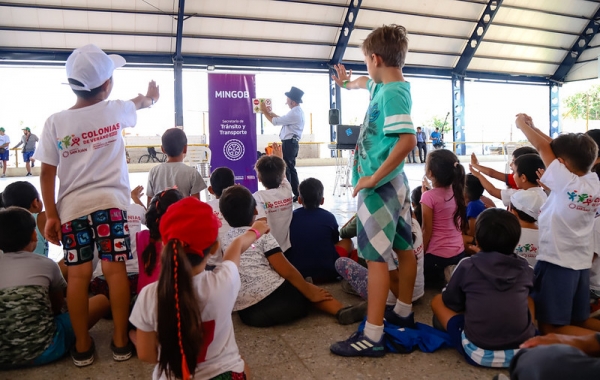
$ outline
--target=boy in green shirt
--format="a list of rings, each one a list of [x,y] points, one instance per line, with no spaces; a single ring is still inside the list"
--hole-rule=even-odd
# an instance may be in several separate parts
[[[330,348],[333,353],[342,356],[383,356],[385,352],[383,338],[383,320],[402,327],[414,327],[414,316],[412,312],[412,293],[416,276],[417,264],[412,245],[409,183],[403,170],[404,160],[416,145],[415,131],[410,115],[412,102],[409,83],[405,81],[402,71],[408,49],[407,31],[403,26],[391,25],[376,29],[365,40],[362,47],[370,79],[364,76],[351,81],[351,70],[348,74],[342,64],[336,66],[337,76],[332,77],[339,86],[348,89],[369,89],[371,99],[358,140],[353,167],[354,196],[358,195],[357,226],[358,254],[368,262],[368,313],[364,331],[352,335],[348,340],[335,343]],[[390,284],[389,261],[398,261],[399,289],[390,289],[397,297],[395,308],[386,310],[385,305]]]

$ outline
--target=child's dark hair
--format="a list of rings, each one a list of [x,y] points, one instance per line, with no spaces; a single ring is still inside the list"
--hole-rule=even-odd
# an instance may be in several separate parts
[[[514,167],[516,172],[518,176],[525,175],[528,182],[532,184],[537,186],[538,175],[537,173],[538,169],[546,169],[545,165],[539,154],[525,154],[520,156],[514,160]]]
[[[521,235],[521,228],[517,217],[508,211],[498,208],[488,208],[481,213],[476,220],[475,231],[475,238],[478,246],[485,252],[490,252],[495,251],[507,255],[513,254],[514,250],[518,243]]]
[[[182,154],[184,149],[187,144],[187,137],[185,133],[182,129],[176,128],[171,128],[166,130],[163,134],[161,138],[162,148],[167,156],[172,157],[176,157]]]
[[[468,201],[476,201],[480,199],[484,192],[484,188],[479,179],[470,173],[466,175],[465,188]]]
[[[245,187],[241,185],[237,185],[229,187],[223,191],[222,195],[219,200],[219,209],[224,218],[231,227],[238,227],[251,226],[253,217],[255,216],[256,202],[250,191]]]
[[[519,219],[527,223],[535,223],[537,220],[524,212],[518,209],[511,203],[510,204],[510,210],[514,210],[516,213]]]
[[[2,194],[2,202],[5,207],[17,206],[29,210],[33,201],[40,198],[37,190],[31,183],[24,181],[18,181],[8,185]]]
[[[412,206],[414,210],[414,213],[419,224],[420,225],[422,226],[422,207],[420,202],[421,200],[422,194],[422,190],[421,186],[416,186],[411,193],[411,200]]]
[[[201,264],[203,258],[199,255],[186,253],[182,242],[177,239],[173,239],[168,241],[163,250],[161,260],[161,271],[157,288],[157,300],[158,306],[157,325],[158,341],[161,347],[158,362],[160,372],[167,374],[168,379],[172,373],[176,378],[183,378],[182,356],[179,339],[186,359],[187,370],[193,377],[197,363],[195,359],[199,356],[203,341],[203,336],[200,305],[193,282],[193,266]]]
[[[218,198],[221,197],[223,190],[228,187],[235,185],[235,177],[234,173],[230,168],[226,167],[219,167],[213,171],[210,177],[210,184],[214,193]]]
[[[36,222],[32,214],[27,209],[15,206],[0,210],[0,250],[7,253],[10,252],[17,252],[23,250],[31,242],[31,238],[36,226]]]
[[[556,157],[561,158],[567,162],[572,170],[587,174],[598,157],[598,147],[592,138],[585,134],[581,133],[567,133],[559,136],[551,141],[550,145]]]
[[[265,187],[267,189],[274,189],[279,187],[282,182],[285,175],[285,162],[279,157],[266,155],[258,159],[255,165],[255,169],[257,172],[259,179]]]
[[[299,194],[302,199],[302,203],[305,208],[310,209],[315,209],[319,207],[323,198],[324,187],[321,181],[317,179],[313,178],[308,178],[301,182],[299,186]]]
[[[525,146],[514,149],[512,156],[515,160],[519,157],[526,154],[534,154],[539,155],[539,152],[534,148],[530,146]]]
[[[78,98],[86,99],[91,99],[97,96],[102,90],[104,83],[98,87],[94,88],[89,91],[72,89],[72,90]],[[77,86],[84,87],[83,83],[71,78],[68,78],[68,82]],[[108,80],[112,81],[112,77]]]
[[[156,250],[155,243],[161,240],[161,236],[159,230],[160,219],[167,210],[169,206],[184,198],[180,191],[176,189],[169,189],[155,195],[152,199],[145,215],[146,225],[148,227],[150,235],[150,242],[144,250],[141,255],[144,266],[144,270],[146,274],[151,275],[156,265],[158,253]]]
[[[464,191],[465,187],[465,172],[464,168],[459,161],[457,157],[452,151],[443,149],[433,151],[427,155],[427,159],[426,170],[431,172],[434,179],[434,185],[437,187],[452,187],[453,193],[457,208],[453,216],[454,223],[457,229],[462,230],[467,227],[466,206]],[[452,198],[445,200],[449,202]]]

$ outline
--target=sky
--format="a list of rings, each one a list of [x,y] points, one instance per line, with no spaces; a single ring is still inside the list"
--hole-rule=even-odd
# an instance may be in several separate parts
[[[537,126],[544,130],[549,128],[548,87],[475,82],[465,81],[465,111],[466,140],[473,142],[502,142],[523,140],[524,136],[514,126],[515,113],[526,112],[532,116]],[[22,126],[29,126],[33,133],[40,134],[45,121],[51,114],[70,107],[75,103],[75,96],[67,85],[64,67],[22,67],[0,66],[0,80],[5,90],[0,93],[0,126],[5,127],[13,142],[20,138]],[[273,111],[280,115],[285,114],[288,110],[284,93],[294,86],[301,88],[305,93],[302,106],[307,116],[306,133],[315,133],[315,141],[329,142],[328,110],[329,106],[328,78],[326,74],[263,72],[256,74],[256,96],[271,98],[273,102]],[[164,69],[122,68],[114,72],[114,87],[110,99],[129,99],[146,92],[148,82],[152,79],[160,86],[161,100],[150,109],[138,112],[138,126],[129,132],[139,135],[160,135],[166,129],[174,126],[174,76],[172,70]],[[413,102],[411,113],[414,125],[428,127],[430,120],[435,116],[443,119],[452,107],[451,80],[409,78]],[[208,131],[207,71],[186,69],[183,74],[184,129],[188,135],[202,135]],[[368,92],[357,90],[350,91],[342,90],[342,124],[361,124],[368,105]],[[568,83],[561,88],[561,98],[599,83],[597,79],[591,81]],[[567,121],[563,122],[565,131],[585,130],[585,122]],[[276,134],[280,131],[265,120],[264,134]],[[258,134],[260,130],[260,118],[257,123]]]

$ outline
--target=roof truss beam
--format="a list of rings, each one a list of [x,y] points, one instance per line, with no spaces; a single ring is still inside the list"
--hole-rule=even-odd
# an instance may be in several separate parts
[[[554,74],[550,79],[559,82],[563,82],[583,51],[587,49],[594,36],[600,31],[600,8],[599,6],[596,12],[579,36]]]
[[[503,0],[489,0],[479,20],[476,25],[474,30],[461,55],[454,69],[454,72],[459,75],[463,75],[466,71],[469,65],[484,37],[488,29],[502,4]]]
[[[359,10],[362,4],[362,0],[350,0],[350,4],[348,6],[345,17],[334,52],[330,61],[330,64],[333,65],[340,63],[342,60],[349,42],[351,34],[354,29]]]

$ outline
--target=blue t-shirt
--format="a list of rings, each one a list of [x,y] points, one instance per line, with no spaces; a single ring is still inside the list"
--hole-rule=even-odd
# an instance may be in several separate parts
[[[335,248],[334,244],[339,241],[339,236],[338,225],[334,215],[330,212],[321,208],[313,209],[307,209],[303,207],[294,210],[292,220],[290,226],[290,237],[291,247],[285,254],[290,263],[296,267],[303,277],[310,277],[323,281],[334,280],[339,276],[336,271],[334,266],[335,262],[339,256]]]
[[[369,78],[367,87],[371,95],[371,100],[358,138],[356,151],[354,157],[352,181],[354,187],[361,177],[373,175],[381,166],[398,142],[401,134],[416,134],[410,114],[412,105],[410,90],[410,84],[406,82],[376,83]],[[379,187],[387,183],[403,171],[404,161],[402,162],[375,186]]]
[[[481,200],[478,200],[474,201],[470,201],[467,206],[466,214],[467,216],[467,220],[471,218],[477,218],[481,212],[485,211],[485,205]]]
[[[433,144],[438,144],[440,142],[440,138],[441,136],[439,132],[435,132],[435,131],[431,133],[431,137],[433,142]]]

